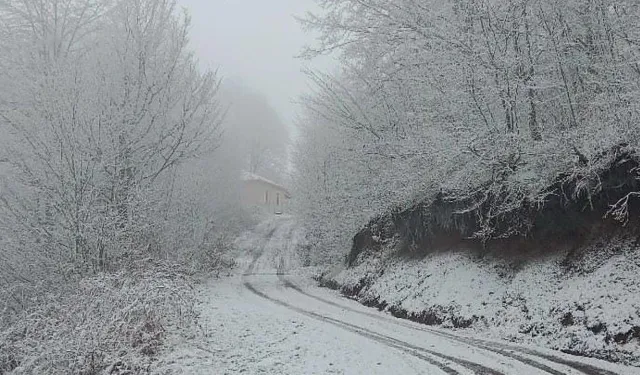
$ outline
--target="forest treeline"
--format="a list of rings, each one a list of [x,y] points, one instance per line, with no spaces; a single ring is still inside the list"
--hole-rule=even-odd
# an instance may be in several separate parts
[[[197,277],[232,265],[231,250],[233,237],[256,222],[256,216],[242,204],[241,173],[246,170],[277,177],[286,146],[286,128],[265,99],[237,81],[223,83],[219,72],[202,69],[189,44],[190,15],[173,0],[0,0],[0,372],[57,374],[145,371],[169,334],[196,325],[193,285]]]
[[[560,176],[580,182],[570,194],[597,195],[603,188],[596,177],[611,158],[598,156],[622,144],[632,154],[638,147],[640,29],[636,21],[640,15],[640,5],[633,1],[573,0],[560,2],[549,0],[411,0],[393,1],[371,0],[318,0],[321,10],[300,19],[303,25],[319,35],[316,43],[305,49],[303,56],[310,58],[329,53],[339,61],[339,68],[332,74],[309,72],[315,91],[303,99],[306,110],[296,171],[301,216],[309,228],[310,254],[317,262],[340,261],[351,246],[351,237],[370,219],[388,212],[398,212],[442,195],[471,204],[459,208],[473,213],[474,205],[483,205],[483,217],[472,236],[485,239],[519,234],[525,223],[518,223],[515,213],[525,205],[545,205],[551,187]],[[610,202],[609,216],[624,222],[629,218],[628,204],[638,195],[634,190]],[[511,217],[514,231],[506,231],[499,217]],[[637,170],[630,170],[629,179],[637,178]]]

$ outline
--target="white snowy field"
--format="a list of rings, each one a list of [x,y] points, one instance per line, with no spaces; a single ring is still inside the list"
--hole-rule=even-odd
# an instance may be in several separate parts
[[[306,280],[293,275],[298,263],[295,256],[296,229],[292,221],[285,218],[258,229],[255,234],[242,239],[253,256],[242,259],[244,272],[202,285],[199,291],[199,307],[204,335],[196,335],[188,340],[175,340],[171,349],[154,367],[154,372],[164,374],[470,374],[572,374],[625,375],[640,374],[640,369],[621,366],[598,360],[582,358],[530,346],[522,346],[434,329],[394,317],[345,298],[330,290],[314,287]]]

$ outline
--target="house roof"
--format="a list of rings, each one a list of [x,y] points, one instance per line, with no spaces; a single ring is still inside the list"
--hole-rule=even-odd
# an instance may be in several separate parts
[[[284,191],[287,197],[290,197],[290,193],[287,188],[279,184],[268,179],[253,173],[245,172],[242,179],[245,181],[258,181],[267,184]]]

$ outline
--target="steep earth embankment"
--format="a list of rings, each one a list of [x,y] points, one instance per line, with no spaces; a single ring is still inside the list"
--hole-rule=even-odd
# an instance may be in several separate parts
[[[610,150],[591,162],[561,176],[544,190],[530,194],[519,194],[505,181],[494,181],[470,194],[441,193],[437,197],[374,219],[355,236],[346,269],[321,275],[320,284],[335,288],[365,304],[389,311],[393,315],[428,324],[461,329],[471,329],[519,342],[531,342],[575,354],[595,357],[640,366],[640,231],[634,191],[639,191],[638,174],[640,157],[624,144]]]

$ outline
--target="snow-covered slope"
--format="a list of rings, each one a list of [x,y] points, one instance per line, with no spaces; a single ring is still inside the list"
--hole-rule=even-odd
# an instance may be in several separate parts
[[[494,179],[467,191],[442,191],[434,197],[427,197],[375,217],[355,235],[345,270],[325,273],[320,279],[324,285],[334,287],[364,303],[425,324],[481,330],[485,333],[517,341],[529,341],[568,352],[640,365],[640,218],[640,206],[636,197],[640,188],[640,155],[632,148],[622,143],[603,152],[589,163],[579,166],[560,174],[547,187],[512,184],[509,179]]]
[[[388,310],[395,315],[433,325],[456,328],[470,328],[494,336],[521,342],[531,342],[572,353],[640,365],[640,254],[635,237],[619,233],[612,238],[602,239],[600,235],[596,235],[578,248],[566,248],[546,253],[506,256],[495,250],[481,255],[475,250],[462,246],[429,254],[420,259],[395,256],[392,251],[361,254],[354,267],[322,276],[325,284],[341,287],[343,293],[353,296],[365,304]]]

